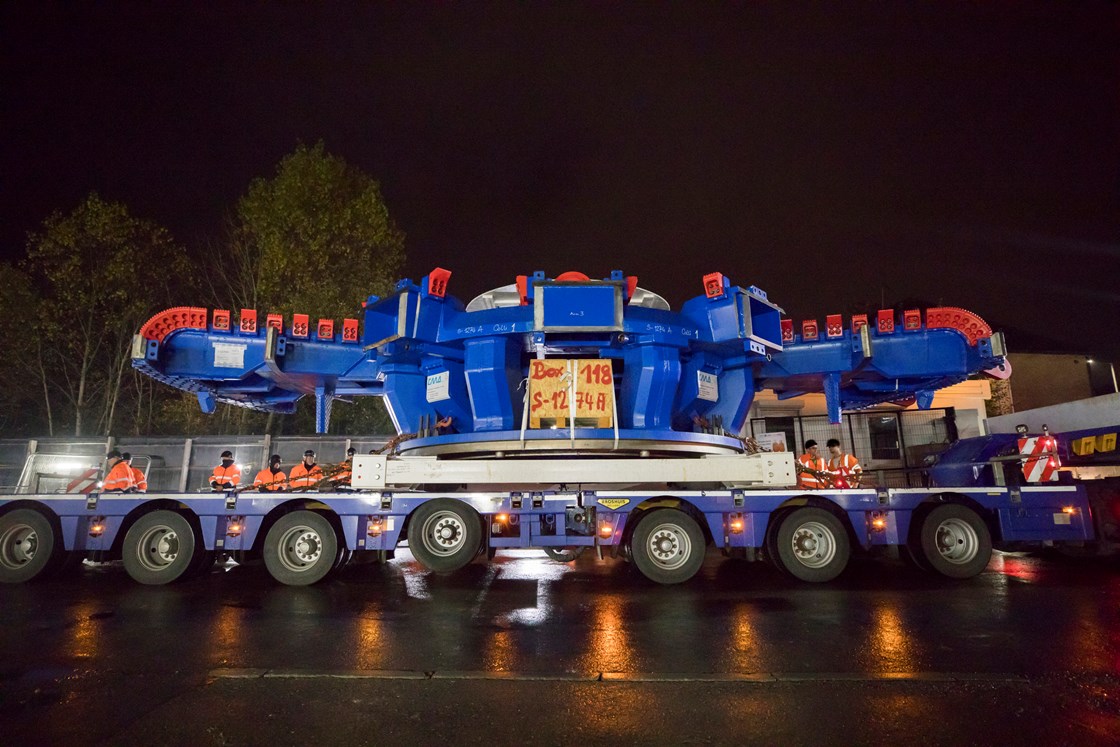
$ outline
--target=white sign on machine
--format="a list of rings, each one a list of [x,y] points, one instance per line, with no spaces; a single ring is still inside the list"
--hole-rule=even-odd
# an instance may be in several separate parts
[[[450,399],[449,390],[449,371],[440,371],[427,375],[426,380],[426,400],[428,403]]]
[[[702,371],[697,371],[698,383],[698,399],[714,402],[719,400],[718,380],[715,374]]]
[[[220,343],[213,343],[214,357],[213,367],[218,368],[235,368],[239,369],[244,368],[244,358],[247,345],[241,344]]]

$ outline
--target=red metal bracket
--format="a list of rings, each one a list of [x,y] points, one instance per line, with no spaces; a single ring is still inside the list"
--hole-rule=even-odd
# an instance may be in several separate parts
[[[333,340],[334,336],[334,320],[319,319],[317,326],[317,336],[319,340]]]
[[[258,330],[258,316],[256,310],[246,309],[240,310],[239,327],[241,332],[247,334],[256,334]]]
[[[703,284],[706,297],[710,299],[718,298],[725,295],[724,284],[724,278],[723,273],[715,272],[703,275]]]
[[[826,316],[826,334],[828,338],[835,338],[843,336],[843,326],[842,315],[838,314],[834,314]]]

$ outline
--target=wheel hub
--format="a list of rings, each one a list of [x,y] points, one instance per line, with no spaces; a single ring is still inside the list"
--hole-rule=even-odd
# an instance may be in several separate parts
[[[319,558],[322,551],[321,540],[316,532],[306,531],[298,537],[295,543],[294,552],[297,558],[304,563],[309,563],[313,562]]]
[[[962,564],[967,563],[974,559],[979,551],[979,539],[973,527],[966,522],[955,518],[944,520],[938,527],[936,534],[936,543],[938,551],[942,558],[954,564]]]
[[[0,560],[6,568],[17,568],[26,564],[34,558],[38,545],[38,537],[36,532],[31,526],[20,524],[10,528],[0,540]]]
[[[667,570],[674,570],[685,564],[691,556],[691,542],[684,529],[674,524],[663,524],[652,531],[646,544],[649,558],[659,566]]]
[[[794,557],[803,565],[810,568],[820,568],[828,565],[834,559],[837,549],[837,543],[830,529],[817,521],[810,521],[798,527],[793,533],[791,544]]]

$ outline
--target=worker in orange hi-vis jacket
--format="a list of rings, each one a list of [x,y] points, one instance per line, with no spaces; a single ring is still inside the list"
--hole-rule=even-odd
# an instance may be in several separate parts
[[[241,470],[234,462],[233,453],[227,450],[221,453],[221,463],[215,467],[210,479],[210,486],[214,492],[219,492],[237,488],[241,480]]]
[[[309,449],[304,452],[303,460],[292,468],[289,474],[289,484],[292,489],[304,489],[316,486],[323,477],[322,468],[316,463],[314,450]]]
[[[819,453],[819,448],[815,440],[809,439],[804,443],[805,451],[798,459],[798,464],[805,469],[823,473],[828,469],[826,463]],[[798,471],[798,487],[805,489],[817,489],[825,487],[821,479],[813,473]]]
[[[280,455],[274,453],[270,458],[268,466],[258,472],[253,483],[253,487],[258,489],[262,492],[276,492],[284,490],[287,479],[287,477],[281,468],[282,462]]]
[[[127,464],[131,471],[135,487],[137,492],[146,493],[148,487],[145,475],[142,471],[132,465],[132,455],[128,452],[122,453],[122,461]]]
[[[351,489],[352,469],[353,459],[356,452],[355,448],[352,447],[347,449],[346,458],[338,467],[338,470],[332,475],[330,479],[333,486],[343,491],[348,491]]]
[[[121,452],[115,449],[108,452],[106,459],[106,474],[102,482],[102,492],[135,492],[136,486],[130,466],[123,461]]]
[[[834,481],[835,487],[848,488],[855,488],[859,487],[863,471],[857,459],[852,455],[842,451],[840,441],[834,438],[825,443],[829,453],[828,466],[828,471],[838,476]]]

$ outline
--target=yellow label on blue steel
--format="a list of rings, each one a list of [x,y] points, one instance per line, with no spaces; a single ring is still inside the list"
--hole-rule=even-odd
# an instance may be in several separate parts
[[[630,499],[622,498],[598,498],[597,500],[598,504],[607,508],[614,510],[626,505],[630,502]]]

